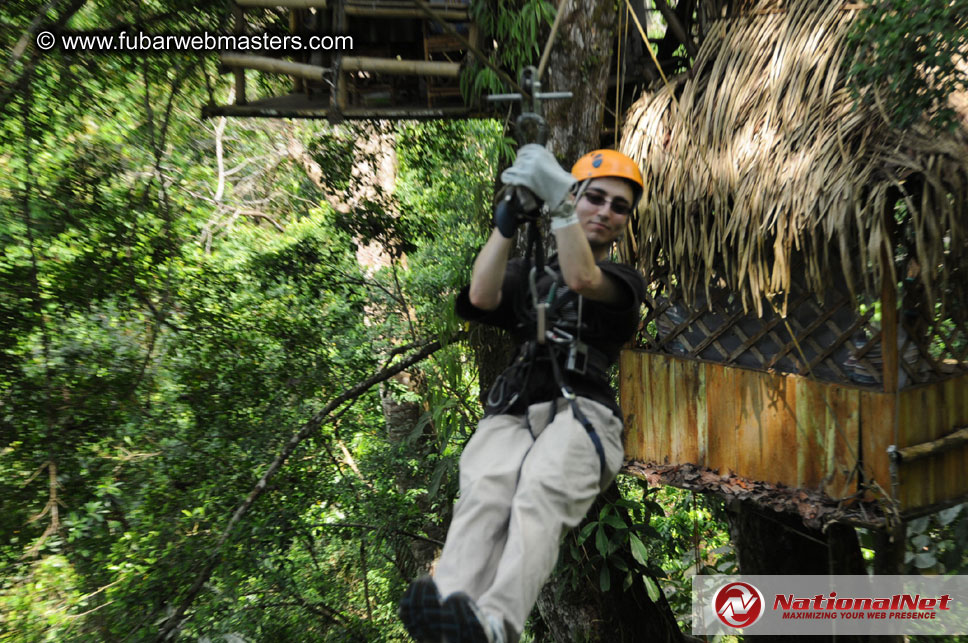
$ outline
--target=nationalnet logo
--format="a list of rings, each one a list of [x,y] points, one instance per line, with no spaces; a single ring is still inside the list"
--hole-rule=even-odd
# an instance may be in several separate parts
[[[837,635],[846,634],[894,634],[959,635],[968,634],[968,576],[721,576],[696,576],[693,580],[693,634]]]
[[[812,597],[798,597],[793,594],[774,596],[773,611],[781,610],[783,619],[813,618],[826,619],[873,619],[906,620],[935,619],[940,610],[950,610],[952,599],[950,595],[944,594],[940,596],[924,597],[919,594],[896,594],[886,597],[838,597],[837,592],[830,592],[829,595],[819,594]]]
[[[713,600],[717,615],[721,622],[731,627],[740,628],[748,627],[754,624],[763,613],[764,601],[762,593],[753,585],[742,582],[732,582],[721,587],[716,593]]]

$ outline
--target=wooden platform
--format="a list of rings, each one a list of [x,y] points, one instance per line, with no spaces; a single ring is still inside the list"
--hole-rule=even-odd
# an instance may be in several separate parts
[[[220,52],[220,70],[235,77],[235,105],[212,105],[202,109],[203,116],[321,118],[336,122],[346,119],[375,120],[409,120],[461,118],[485,116],[476,100],[465,101],[459,82],[471,49],[477,48],[478,30],[471,17],[467,0],[434,0],[426,4],[403,0],[240,0],[234,7],[234,33],[248,34],[251,24],[262,24],[267,9],[281,7],[288,10],[290,32],[307,44],[313,38],[335,38],[332,49],[297,48],[274,57],[255,52]],[[276,76],[274,96],[252,100],[245,78],[255,74]]]
[[[820,492],[831,500],[860,499],[897,499],[900,512],[907,518],[961,501],[968,495],[968,445],[962,445],[913,462],[898,462],[893,478],[888,446],[903,448],[930,442],[968,425],[968,376],[963,375],[890,393],[811,379],[799,375],[766,372],[638,350],[624,350],[620,360],[620,397],[626,417],[626,455],[637,461],[662,465],[689,464],[726,474],[730,472],[744,479]]]

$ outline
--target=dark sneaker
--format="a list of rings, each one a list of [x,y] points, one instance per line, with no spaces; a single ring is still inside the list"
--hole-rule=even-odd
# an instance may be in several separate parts
[[[447,643],[505,643],[506,639],[503,622],[499,619],[483,613],[473,600],[465,592],[457,592],[447,597],[443,604],[445,611],[449,610],[456,621],[458,635],[454,638],[446,638]]]
[[[452,640],[456,640],[457,625],[453,613],[443,606],[439,592],[431,576],[423,576],[413,581],[404,594],[399,605],[399,616],[409,634],[417,643],[448,643]],[[446,638],[444,634],[450,634],[451,638]]]

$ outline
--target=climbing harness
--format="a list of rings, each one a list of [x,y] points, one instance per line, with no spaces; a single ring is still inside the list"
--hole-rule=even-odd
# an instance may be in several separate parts
[[[585,429],[595,448],[603,471],[605,466],[604,449],[599,435],[578,404],[576,395],[566,379],[568,374],[606,382],[610,362],[606,354],[581,340],[583,297],[569,293],[558,297],[557,273],[547,265],[545,274],[552,278],[547,297],[544,301],[538,301],[534,267],[529,272],[530,292],[527,298],[532,312],[521,325],[531,331],[532,325],[536,332],[544,323],[543,342],[539,342],[537,336],[522,343],[512,363],[498,377],[488,393],[487,402],[488,413],[502,414],[520,402],[528,403],[526,391],[537,365],[548,362],[560,397],[567,401],[575,418]],[[578,307],[578,315],[572,320],[565,320],[561,314],[570,301]],[[553,399],[547,423],[552,423],[557,411],[557,405]]]

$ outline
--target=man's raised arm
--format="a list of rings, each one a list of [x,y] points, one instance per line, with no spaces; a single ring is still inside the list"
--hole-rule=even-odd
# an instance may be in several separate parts
[[[479,253],[474,263],[469,291],[469,298],[472,305],[482,310],[495,310],[501,303],[502,286],[512,245],[512,239],[503,236],[495,226],[489,239]]]

